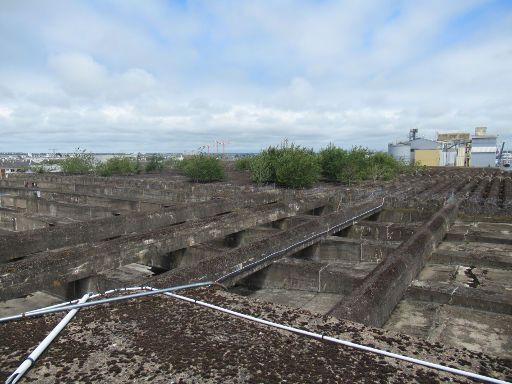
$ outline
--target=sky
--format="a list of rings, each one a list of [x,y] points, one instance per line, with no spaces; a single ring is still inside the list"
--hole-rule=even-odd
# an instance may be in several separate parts
[[[358,144],[375,150],[387,150],[387,143],[405,139],[411,128],[418,128],[420,136],[435,139],[436,132],[473,131],[476,126],[485,126],[512,150],[512,1],[470,0],[354,0],[350,1],[310,0],[211,1],[59,0],[0,0],[0,151],[43,152],[54,150],[65,153],[78,147],[94,152],[183,152],[225,141],[225,152],[255,152],[285,140],[318,150],[331,142],[346,149]]]

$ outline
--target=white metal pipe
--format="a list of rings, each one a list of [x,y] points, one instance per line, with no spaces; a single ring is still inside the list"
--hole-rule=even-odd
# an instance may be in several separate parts
[[[0,318],[0,323],[10,321],[17,320],[25,318],[32,317],[74,309],[99,305],[141,297],[147,296],[184,289],[212,285],[212,282],[204,282],[200,283],[196,283],[185,285],[166,288],[150,292],[144,292],[109,298],[94,301],[75,304],[41,310],[33,312],[29,312],[11,316]]]
[[[19,381],[27,371],[35,362],[39,357],[64,328],[68,324],[78,311],[80,309],[72,309],[46,337],[16,370],[8,378],[6,382],[8,384],[13,384]],[[91,294],[87,293],[77,302],[81,303],[85,303],[89,298]]]
[[[173,293],[168,292],[163,294],[182,300],[193,303],[241,318],[266,325],[287,331],[321,340],[323,340],[338,344],[397,359],[439,370],[447,372],[452,374],[459,375],[485,382],[503,384],[507,384],[507,382],[502,380],[497,379],[467,371],[453,368],[406,356],[379,349],[370,347],[320,334],[307,331],[262,319],[231,310]]]
[[[74,304],[79,303],[80,299],[60,303],[32,310],[26,312],[26,314],[39,312],[43,310],[47,310],[48,309],[61,307]],[[101,294],[95,294],[89,293],[90,295],[88,299],[89,300],[93,299],[97,297],[101,296]]]

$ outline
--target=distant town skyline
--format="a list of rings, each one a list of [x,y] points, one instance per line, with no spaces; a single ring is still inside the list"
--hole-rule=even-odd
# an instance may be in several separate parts
[[[488,133],[498,135],[498,144],[505,140],[507,149],[512,149],[512,70],[512,2],[504,0],[400,1],[247,1],[38,1],[3,1],[0,8],[0,152],[72,152],[77,146],[92,152],[180,152],[193,150],[217,140],[229,141],[225,152],[256,152],[269,145],[278,145],[283,139],[318,150],[331,142],[345,148],[358,144],[376,150],[386,150],[388,142],[406,139],[411,128],[419,128],[419,136],[434,139],[437,132],[474,132],[475,126],[488,126]]]

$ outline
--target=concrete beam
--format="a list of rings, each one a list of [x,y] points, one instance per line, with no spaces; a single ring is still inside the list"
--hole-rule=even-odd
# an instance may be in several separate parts
[[[78,223],[52,227],[43,229],[0,236],[0,263],[35,253],[58,248],[72,246],[77,244],[100,241],[134,233],[140,233],[149,232],[164,227],[187,221],[225,213],[246,206],[251,206],[275,202],[278,198],[264,194],[252,194],[243,199],[228,201],[221,199],[215,199],[208,202],[183,205],[176,208],[166,209],[160,212],[146,213],[134,213],[129,215],[92,220],[85,223]]]
[[[15,297],[51,286],[57,286],[94,275],[104,270],[113,269],[126,264],[137,262],[146,264],[154,257],[222,237],[249,228],[296,214],[299,210],[310,209],[321,202],[321,198],[311,201],[295,202],[291,204],[272,204],[257,208],[243,209],[225,215],[196,220],[150,232],[127,236],[99,243],[87,244],[45,252],[32,257],[0,266],[0,299],[4,300]]]
[[[309,259],[317,261],[334,262],[344,261],[349,262],[378,262],[393,252],[398,246],[400,242],[386,242],[370,240],[363,240],[339,237],[337,236],[329,236],[318,245],[316,250],[310,254]]]
[[[87,205],[82,205],[52,201],[47,200],[41,197],[39,198],[34,196],[28,197],[2,195],[0,198],[0,207],[23,209],[28,212],[58,217],[74,217],[83,220],[87,220],[97,218],[109,217],[115,214],[125,214],[130,211],[125,210],[111,209],[107,207],[103,207]]]
[[[455,225],[446,235],[445,241],[455,241],[462,242],[466,241],[473,242],[498,243],[505,244],[512,244],[512,236],[510,236],[512,229],[512,224],[506,223],[498,223],[478,222],[480,223],[466,224],[468,225],[460,224]]]
[[[252,193],[264,190],[265,192],[277,195],[282,195],[281,191],[262,188],[254,186],[235,186],[224,183],[198,184],[180,180],[145,179],[114,177],[107,178],[91,176],[32,175],[21,175],[0,180],[0,187],[23,187],[26,181],[37,181],[39,188],[58,192],[99,195],[114,197],[134,199],[158,198],[170,200],[177,202],[194,202],[207,201],[213,197],[238,198],[241,193]]]
[[[279,232],[267,239],[257,241],[245,247],[240,247],[220,256],[207,259],[200,262],[192,267],[179,268],[154,277],[143,283],[161,287],[188,282],[202,281],[206,279],[216,280],[232,272],[236,273],[228,278],[221,281],[223,285],[232,286],[246,277],[268,266],[277,259],[292,255],[322,240],[322,237],[310,238],[324,230],[331,230],[327,235],[332,234],[332,229],[334,225],[341,223],[367,211],[372,209],[376,210],[367,214],[369,216],[378,211],[379,202],[371,202],[344,207],[343,211],[316,218],[312,216],[310,220],[303,222],[292,228]],[[286,252],[282,253],[277,257],[265,259],[267,255],[288,248]],[[310,240],[300,245],[294,245],[299,242],[311,238]],[[343,225],[346,227],[352,225],[350,221]]]
[[[444,237],[449,227],[457,216],[458,204],[450,204],[442,209],[416,231],[413,236],[399,246],[395,252],[378,265],[359,287],[346,300],[339,303],[330,313],[333,317],[344,318],[363,323],[367,325],[381,327],[387,320],[395,307],[401,299],[407,288],[425,264],[427,258]]]
[[[445,240],[440,248],[433,252],[428,261],[432,263],[454,265],[468,265],[478,267],[498,268],[508,270],[512,270],[512,248],[501,244],[493,243],[465,242],[446,242]]]
[[[405,226],[400,224],[384,222],[364,221],[360,221],[347,230],[340,234],[340,236],[356,239],[366,239],[384,241],[403,241],[412,236],[417,226],[410,224]]]
[[[266,268],[255,273],[243,280],[240,284],[246,286],[251,289],[279,289],[300,290],[313,292],[347,294],[353,291],[361,282],[375,267],[377,263],[323,263],[294,258],[286,258],[276,261]]]
[[[39,191],[42,198],[51,201],[66,203],[104,207],[114,210],[145,211],[153,211],[161,209],[171,205],[173,201],[161,199],[160,200],[152,199],[133,199],[116,197],[94,194],[83,194],[68,192],[63,192],[41,189],[10,187],[0,188],[0,194],[7,194],[12,196],[25,197],[33,197],[35,192]]]
[[[443,304],[455,305],[469,308],[510,315],[512,315],[512,294],[507,291],[499,292],[476,288],[465,287],[457,284],[449,284],[440,282],[426,281],[419,281],[417,280],[412,282],[411,286],[407,289],[406,298],[414,300],[428,301]]]

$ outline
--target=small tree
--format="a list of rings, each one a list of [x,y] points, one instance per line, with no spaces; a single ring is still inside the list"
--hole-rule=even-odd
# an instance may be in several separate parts
[[[322,149],[319,153],[319,161],[321,168],[322,175],[329,180],[333,181],[337,179],[337,175],[340,169],[346,165],[348,153],[344,150],[338,147],[334,146],[331,142],[326,148]]]
[[[370,175],[370,153],[368,149],[361,147],[353,147],[347,154],[344,162],[336,174],[336,179],[349,185],[354,182],[368,179]]]
[[[280,185],[293,188],[300,188],[309,187],[319,180],[320,172],[320,166],[317,158],[312,150],[292,145],[291,147],[282,149],[282,154],[276,161],[276,182]]]
[[[70,174],[83,174],[91,172],[94,168],[94,155],[91,153],[87,153],[85,149],[84,150],[77,148],[73,154],[63,159],[60,164],[63,172]]]
[[[389,180],[397,176],[400,172],[401,168],[401,164],[390,155],[386,153],[382,152],[377,152],[372,154],[370,158],[370,166],[369,172],[370,176],[374,181],[379,180]]]
[[[312,150],[308,149],[293,144],[290,146],[284,146],[280,148],[270,147],[263,151],[258,155],[251,159],[250,166],[253,181],[260,183],[267,183],[272,182],[284,186],[294,188],[299,188],[308,187],[318,180],[320,173],[320,167],[317,158]]]
[[[253,158],[252,156],[246,156],[236,160],[235,165],[236,169],[243,171],[244,170],[249,170],[251,169],[251,165]]]
[[[156,154],[149,157],[145,168],[146,172],[162,172],[162,171],[164,167],[164,158],[162,155]]]
[[[117,156],[107,160],[106,162],[99,164],[96,168],[96,172],[101,176],[123,175],[129,175],[137,173],[137,164],[135,160],[129,157],[123,156]]]
[[[254,182],[261,183],[277,182],[276,168],[278,159],[283,155],[284,148],[277,148],[271,146],[265,150],[264,150],[251,161],[252,178]]]
[[[179,168],[189,177],[196,182],[209,182],[221,180],[224,178],[224,171],[220,162],[220,160],[208,155],[201,154],[190,156],[179,163]]]

